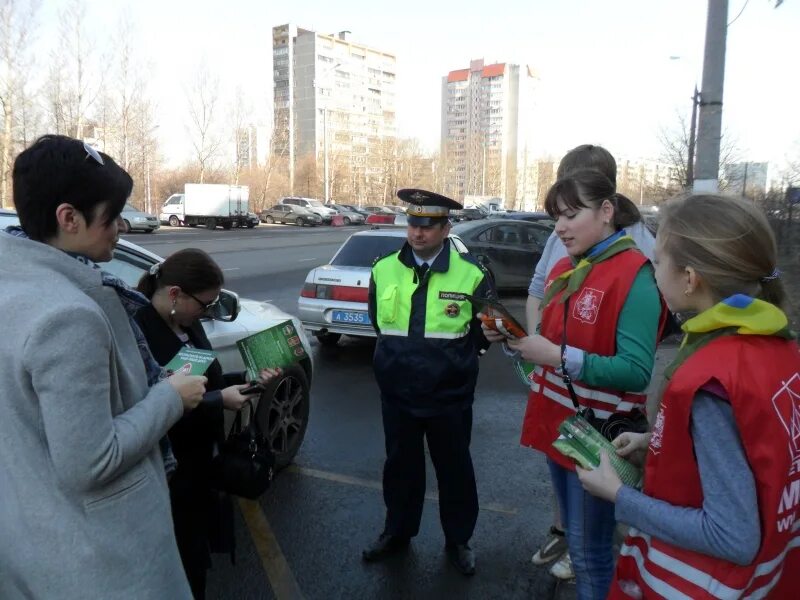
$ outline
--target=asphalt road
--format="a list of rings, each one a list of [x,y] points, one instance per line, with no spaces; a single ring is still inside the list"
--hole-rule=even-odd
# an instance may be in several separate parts
[[[378,392],[371,369],[372,341],[345,337],[337,348],[324,348],[312,341],[315,366],[309,427],[294,465],[280,473],[273,486],[259,502],[242,502],[237,513],[237,559],[235,567],[224,557],[216,557],[209,576],[208,597],[229,599],[292,598],[574,598],[574,585],[562,584],[559,590],[546,568],[533,566],[529,559],[550,525],[550,493],[545,463],[542,456],[518,444],[527,393],[499,348],[492,348],[482,360],[475,405],[472,447],[481,511],[472,544],[477,556],[477,575],[466,580],[446,562],[438,516],[435,475],[429,462],[427,499],[421,529],[407,554],[379,564],[363,564],[359,552],[382,531],[384,511],[380,484],[384,452]],[[163,256],[183,247],[199,247],[210,253],[225,271],[226,287],[245,297],[270,301],[289,313],[296,313],[296,299],[309,268],[325,263],[356,228],[304,228],[263,225],[253,230],[233,231],[165,228],[151,235],[133,234],[125,238]],[[515,314],[522,315],[524,296],[503,298]]]

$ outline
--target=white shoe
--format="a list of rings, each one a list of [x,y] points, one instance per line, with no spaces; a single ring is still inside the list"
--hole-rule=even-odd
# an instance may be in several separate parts
[[[549,537],[544,541],[542,545],[531,558],[532,563],[538,565],[542,565],[553,561],[562,556],[567,551],[567,544],[564,532],[551,526],[549,533]]]
[[[558,579],[565,580],[573,579],[575,577],[570,556],[568,552],[565,552],[551,567],[549,573]]]

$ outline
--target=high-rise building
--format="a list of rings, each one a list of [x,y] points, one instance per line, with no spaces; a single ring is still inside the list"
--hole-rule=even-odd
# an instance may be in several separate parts
[[[472,60],[469,68],[449,72],[442,81],[441,124],[441,157],[445,173],[445,193],[459,200],[468,195],[495,196],[503,198],[509,207],[517,204],[518,189],[527,187],[519,185],[517,168],[520,161],[520,152],[526,148],[527,127],[520,128],[520,114],[524,123],[535,77],[530,68],[520,69],[519,65],[504,63],[485,65],[483,60]]]
[[[322,172],[327,154],[330,179],[335,180],[337,192],[363,198],[371,183],[375,183],[386,171],[384,161],[386,155],[392,153],[396,139],[395,92],[396,76],[396,59],[394,55],[350,41],[346,31],[335,34],[324,34],[287,24],[273,27],[273,50],[275,151],[290,158],[291,178],[299,161],[311,157],[315,162],[318,172]]]

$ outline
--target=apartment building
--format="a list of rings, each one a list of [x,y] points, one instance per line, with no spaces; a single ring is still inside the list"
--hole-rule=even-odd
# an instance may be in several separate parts
[[[471,61],[469,68],[451,71],[442,79],[441,124],[441,155],[445,172],[445,193],[459,200],[466,195],[491,195],[504,198],[507,206],[516,204],[518,189],[518,167],[520,149],[525,147],[524,139],[528,133],[525,127],[520,128],[520,122],[528,110],[534,76],[530,68],[521,69],[519,65],[504,63],[486,64],[480,59]]]
[[[734,193],[753,198],[765,195],[767,191],[769,164],[768,162],[737,162],[725,166],[724,171],[724,178],[727,183],[726,191],[730,193]]]
[[[327,155],[331,180],[335,183],[337,192],[363,196],[370,180],[375,181],[382,177],[382,158],[396,140],[396,113],[395,109],[396,57],[392,54],[351,41],[348,32],[325,34],[287,24],[273,27],[274,144],[276,152],[289,157],[291,166],[311,156],[321,171]]]

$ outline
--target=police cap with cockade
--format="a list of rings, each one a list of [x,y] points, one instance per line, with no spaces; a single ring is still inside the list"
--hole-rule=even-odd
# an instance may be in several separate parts
[[[409,188],[411,189],[402,189],[397,192],[397,197],[411,205],[406,210],[409,225],[421,227],[428,226],[448,218],[449,211],[464,208],[461,204],[445,196],[425,190]]]

